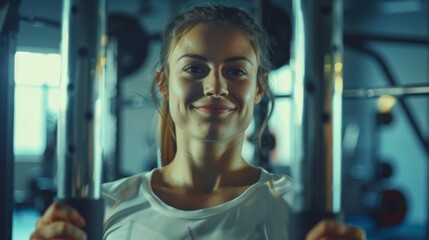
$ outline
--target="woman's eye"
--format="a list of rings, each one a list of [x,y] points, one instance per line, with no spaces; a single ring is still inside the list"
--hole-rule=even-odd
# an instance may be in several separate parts
[[[242,76],[246,74],[246,72],[244,70],[240,69],[231,69],[226,72],[228,75],[237,76]]]
[[[189,73],[197,74],[201,74],[205,72],[205,71],[202,67],[196,66],[188,66],[184,68],[184,72],[185,71]]]

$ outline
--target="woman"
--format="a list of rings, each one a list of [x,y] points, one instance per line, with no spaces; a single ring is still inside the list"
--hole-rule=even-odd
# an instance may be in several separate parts
[[[270,68],[267,39],[262,29],[244,12],[236,8],[221,6],[209,6],[195,8],[172,19],[164,31],[164,38],[155,85],[163,99],[160,109],[162,118],[161,127],[161,156],[163,167],[103,185],[103,195],[109,210],[106,215],[104,239],[287,239],[287,203],[290,198],[291,182],[287,176],[268,173],[264,169],[252,166],[245,161],[241,155],[245,131],[252,118],[254,107],[265,94],[273,98],[268,83],[268,72]],[[83,218],[72,208],[54,202],[38,222],[31,239],[86,239],[80,228],[85,224]],[[308,233],[307,239],[364,239],[363,230],[332,221],[323,220]]]

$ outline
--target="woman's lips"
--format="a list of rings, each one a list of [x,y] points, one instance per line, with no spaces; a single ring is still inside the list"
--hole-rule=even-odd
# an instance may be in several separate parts
[[[219,104],[205,104],[203,105],[195,106],[196,109],[207,113],[218,114],[220,114],[230,112],[234,110],[234,108],[227,105]]]

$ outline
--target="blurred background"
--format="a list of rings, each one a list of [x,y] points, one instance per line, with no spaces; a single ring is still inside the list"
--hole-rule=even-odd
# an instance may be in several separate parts
[[[213,2],[240,7],[247,11],[266,27],[273,45],[275,67],[270,77],[276,96],[276,106],[268,128],[264,135],[266,144],[260,150],[252,137],[256,131],[253,123],[248,130],[248,140],[243,151],[244,158],[255,165],[260,165],[274,172],[289,173],[292,159],[291,100],[292,80],[289,66],[290,48],[293,29],[291,0],[239,0],[221,1],[161,0],[108,0],[109,25],[108,30],[110,39],[117,42],[117,52],[113,59],[118,63],[116,68],[107,70],[108,76],[117,79],[114,110],[115,116],[109,123],[112,127],[106,144],[114,146],[113,150],[105,159],[103,181],[110,181],[154,168],[158,165],[156,109],[150,98],[150,85],[155,74],[160,42],[160,32],[170,16],[195,4]],[[343,175],[342,206],[348,223],[361,225],[367,230],[368,239],[428,239],[429,165],[429,94],[372,97],[370,89],[365,97],[345,97],[343,104]],[[14,122],[14,183],[13,240],[28,239],[36,220],[56,195],[56,130],[59,102],[58,94],[61,62],[60,54],[62,1],[54,0],[22,0],[15,3],[18,8],[19,22],[15,37],[16,53],[14,57],[15,91]],[[429,84],[429,0],[344,0],[344,89],[420,86]],[[265,104],[261,104],[255,116],[254,123],[262,120],[258,112],[263,113]],[[8,46],[2,45],[0,51],[5,51]]]

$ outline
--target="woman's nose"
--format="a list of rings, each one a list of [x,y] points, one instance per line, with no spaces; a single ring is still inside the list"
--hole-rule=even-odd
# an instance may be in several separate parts
[[[228,95],[229,93],[226,80],[221,75],[217,74],[211,74],[207,76],[207,78],[203,81],[204,87],[203,86],[204,91],[204,95],[207,96],[219,98],[220,97],[224,97]]]
[[[227,96],[229,93],[227,89],[223,88],[218,88],[220,89],[208,89],[204,90],[204,95],[207,96],[218,98]]]

